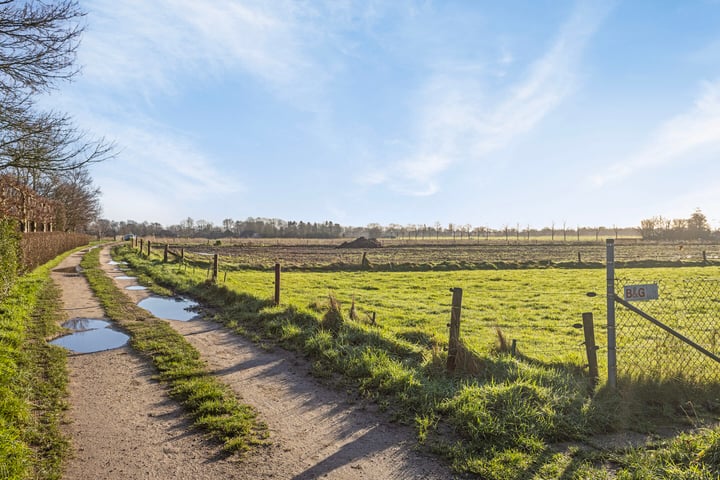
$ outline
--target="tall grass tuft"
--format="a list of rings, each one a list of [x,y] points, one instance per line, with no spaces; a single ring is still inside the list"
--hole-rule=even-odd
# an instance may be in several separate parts
[[[334,295],[330,294],[329,297],[329,304],[328,309],[322,318],[321,325],[322,328],[331,332],[334,334],[338,334],[345,321],[340,304]]]

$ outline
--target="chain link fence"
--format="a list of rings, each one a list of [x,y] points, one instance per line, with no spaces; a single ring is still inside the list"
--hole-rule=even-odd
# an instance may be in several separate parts
[[[619,376],[650,379],[657,381],[673,380],[695,383],[720,382],[720,364],[690,345],[622,305],[617,305],[616,313],[617,363]],[[615,292],[622,299],[625,286],[655,283],[658,287],[658,299],[633,302],[633,305],[658,321],[707,350],[717,355],[720,351],[720,281],[708,279],[662,279],[621,277],[615,279]]]

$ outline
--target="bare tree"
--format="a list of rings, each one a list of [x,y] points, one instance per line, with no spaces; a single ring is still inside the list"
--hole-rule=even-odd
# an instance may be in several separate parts
[[[57,80],[71,78],[77,71],[75,64],[77,49],[84,27],[80,22],[84,14],[76,1],[63,1],[53,2],[0,0],[0,92],[7,97],[21,100],[28,94],[52,88]]]
[[[82,229],[99,214],[99,189],[93,187],[86,165],[113,157],[114,146],[103,139],[89,141],[86,134],[77,129],[69,116],[55,112],[38,112],[32,96],[54,89],[59,81],[69,79],[79,71],[75,65],[77,49],[84,26],[83,21],[84,13],[75,0],[62,0],[51,2],[36,0],[17,1],[0,0],[0,174],[9,173],[21,184],[57,201],[57,225],[66,230]]]
[[[13,118],[3,119],[0,112],[0,171],[10,168],[27,170],[33,172],[56,172],[77,169],[89,164],[106,160],[114,156],[114,145],[103,140],[87,140],[85,134],[73,126],[70,117],[54,113],[34,115],[28,111],[23,118]]]
[[[100,189],[95,187],[86,168],[79,168],[65,172],[56,176],[56,183],[50,196],[59,206],[56,212],[56,226],[65,231],[82,231],[99,216],[101,209],[99,201]]]

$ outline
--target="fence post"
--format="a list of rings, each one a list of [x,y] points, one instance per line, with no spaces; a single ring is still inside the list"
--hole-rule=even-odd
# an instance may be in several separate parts
[[[593,387],[596,385],[599,378],[597,355],[597,350],[598,348],[595,343],[593,315],[590,311],[582,314],[583,325],[585,344],[589,368],[589,373]]]
[[[707,264],[707,255],[705,250],[702,251],[703,260],[703,264]]]
[[[181,247],[180,252],[180,260],[181,264],[184,264],[184,247]]]
[[[447,364],[447,370],[451,373],[455,371],[459,344],[460,328],[460,322],[462,302],[462,288],[453,288],[449,290],[453,293],[452,300],[450,329]]]
[[[582,263],[582,259],[581,252],[578,252],[578,263],[580,264]]]
[[[148,258],[150,258],[151,252],[151,242],[149,239],[147,242],[147,254]]]
[[[168,251],[169,247],[168,244],[165,244],[164,246],[163,263],[167,263],[168,261]]]
[[[142,256],[143,250],[144,240],[142,239],[140,239],[139,242],[139,247],[140,245],[139,251]]]
[[[211,279],[213,283],[217,283],[218,275],[218,255],[217,253],[213,255],[213,260],[212,275]]]
[[[614,238],[606,239],[606,278],[607,322],[608,360],[608,385],[611,389],[615,389],[617,385],[617,367],[616,346],[615,301],[615,267],[614,244]]]
[[[280,294],[281,266],[278,262],[275,265],[275,291],[274,302],[276,306],[280,304]]]

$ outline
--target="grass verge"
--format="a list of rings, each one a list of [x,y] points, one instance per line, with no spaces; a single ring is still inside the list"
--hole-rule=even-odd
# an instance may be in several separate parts
[[[7,296],[0,305],[0,478],[36,478],[55,479],[61,477],[62,462],[68,452],[68,443],[59,430],[66,406],[67,384],[66,358],[64,350],[47,343],[46,339],[56,333],[58,320],[62,317],[59,307],[59,292],[56,285],[49,279],[49,271],[72,252],[68,252],[27,274],[19,278]]]
[[[99,251],[96,247],[86,254],[81,263],[91,287],[103,306],[107,315],[130,333],[132,347],[152,360],[159,373],[158,378],[168,386],[170,395],[182,405],[194,421],[195,425],[203,429],[213,438],[222,442],[227,452],[245,451],[263,442],[266,436],[266,427],[258,421],[256,413],[252,407],[241,403],[230,389],[210,376],[198,352],[184,338],[165,322],[154,317],[136,305],[114,285],[112,280],[99,268]]]

